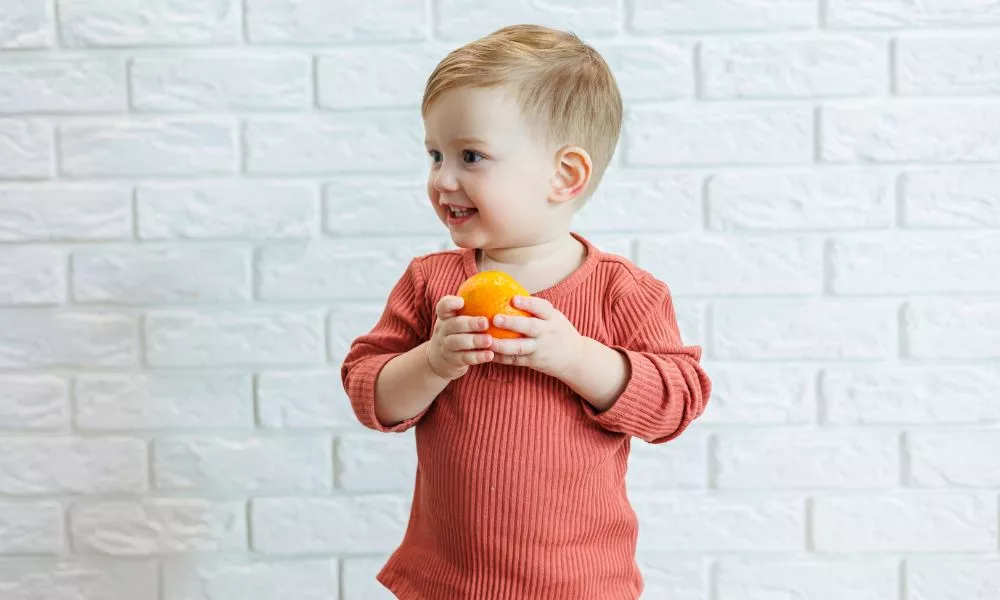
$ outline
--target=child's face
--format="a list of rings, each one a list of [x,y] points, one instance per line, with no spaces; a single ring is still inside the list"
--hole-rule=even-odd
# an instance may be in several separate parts
[[[448,227],[453,241],[458,247],[491,249],[527,246],[551,239],[554,230],[558,228],[557,207],[546,199],[551,192],[555,170],[555,151],[533,135],[510,91],[499,88],[460,88],[443,93],[430,108],[424,120],[427,148],[432,160],[427,187],[430,200],[439,217]],[[467,212],[453,212],[453,208],[467,209]]]

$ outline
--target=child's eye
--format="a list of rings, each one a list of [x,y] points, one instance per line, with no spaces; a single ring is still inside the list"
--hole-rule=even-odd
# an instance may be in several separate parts
[[[469,150],[463,150],[463,158],[464,162],[472,164],[473,163],[477,163],[485,157],[483,155],[477,152]]]
[[[428,153],[432,159],[434,163],[441,162],[443,158],[440,152],[436,150],[429,150]]]

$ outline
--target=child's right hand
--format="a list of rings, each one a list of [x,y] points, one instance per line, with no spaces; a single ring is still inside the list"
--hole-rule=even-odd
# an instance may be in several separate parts
[[[435,309],[437,318],[427,349],[427,356],[432,370],[440,377],[450,381],[458,378],[465,374],[471,365],[492,362],[495,353],[488,349],[492,343],[492,338],[489,334],[481,333],[489,328],[489,321],[484,317],[459,316],[458,312],[464,305],[464,300],[457,296],[444,296],[439,301]]]

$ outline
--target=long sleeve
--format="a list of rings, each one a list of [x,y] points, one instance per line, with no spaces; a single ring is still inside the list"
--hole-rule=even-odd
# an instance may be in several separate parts
[[[391,360],[424,342],[429,337],[430,325],[429,310],[424,292],[425,282],[418,260],[414,260],[391,291],[380,319],[372,330],[354,340],[341,368],[342,381],[354,412],[361,424],[368,428],[383,432],[402,432],[416,424],[426,411],[388,428],[379,422],[375,413],[375,386],[377,378],[383,367]]]
[[[600,413],[584,402],[589,415],[607,429],[640,438],[651,443],[662,443],[677,437],[696,418],[702,414],[710,395],[711,382],[699,363],[702,351],[700,346],[682,346],[672,301],[667,286],[653,277],[643,274],[636,278],[634,284],[619,297],[612,307],[613,343],[610,347],[622,353],[628,360],[631,373],[625,389],[610,408]]]

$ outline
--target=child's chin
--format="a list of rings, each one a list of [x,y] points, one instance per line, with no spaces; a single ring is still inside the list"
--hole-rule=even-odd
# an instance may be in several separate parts
[[[479,247],[471,239],[466,236],[452,234],[451,238],[454,245],[460,248],[467,249],[474,249]]]

